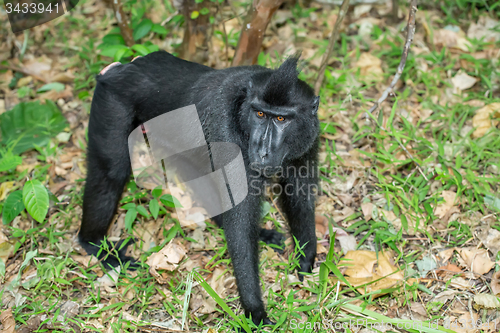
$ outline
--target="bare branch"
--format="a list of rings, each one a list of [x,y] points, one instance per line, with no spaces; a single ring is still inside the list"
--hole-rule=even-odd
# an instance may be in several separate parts
[[[350,0],[343,0],[342,4],[339,11],[339,15],[338,15],[331,34],[327,48],[327,52],[324,54],[318,74],[317,80],[316,80],[314,89],[316,94],[318,95],[321,86],[323,82],[326,68],[329,60],[333,51],[334,46],[336,41],[338,37],[340,25],[342,22],[347,12],[349,5]]]
[[[407,34],[405,43],[402,55],[401,60],[398,66],[397,71],[389,87],[385,89],[381,96],[377,101],[366,113],[373,113],[387,98],[389,94],[393,94],[393,90],[397,82],[401,76],[405,66],[407,59],[410,47],[414,37],[415,31],[415,19],[417,8],[417,0],[410,0],[410,8],[407,26]],[[411,154],[398,138],[394,137],[394,138],[399,145],[407,155],[415,164],[421,174],[423,175],[424,179],[428,180],[421,167]],[[390,132],[385,129],[382,125],[377,122],[375,122],[378,127],[392,136]],[[367,120],[368,118],[368,114],[366,114]]]
[[[395,86],[397,82],[401,76],[405,66],[407,59],[410,47],[414,37],[415,31],[415,16],[417,8],[417,0],[411,0],[410,6],[410,10],[407,27],[407,33],[406,40],[403,51],[402,55],[401,60],[398,66],[397,71],[390,85],[384,91],[381,96],[378,100],[367,112],[372,113],[385,101],[389,94],[392,94]]]
[[[132,34],[132,30],[129,25],[128,22],[127,17],[124,12],[123,9],[122,5],[121,0],[114,0],[113,3],[113,8],[121,33],[122,36],[127,46],[131,46],[134,45],[133,35]]]

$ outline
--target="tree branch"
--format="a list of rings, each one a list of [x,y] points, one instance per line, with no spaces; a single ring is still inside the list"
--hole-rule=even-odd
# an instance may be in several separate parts
[[[113,0],[112,3],[113,3],[113,7],[114,13],[118,23],[121,33],[122,36],[127,46],[131,46],[134,45],[134,42],[132,30],[128,24],[128,22],[126,14],[124,13],[122,5],[121,0]]]
[[[334,46],[336,41],[338,37],[340,26],[347,12],[349,5],[350,0],[343,0],[342,4],[339,11],[339,15],[338,15],[331,34],[327,48],[327,52],[323,56],[323,57],[316,82],[314,88],[316,95],[319,95],[320,88],[323,82],[326,68],[329,60],[333,51]]]
[[[410,47],[414,37],[415,31],[415,19],[417,8],[417,0],[410,0],[410,7],[408,20],[407,27],[407,35],[400,62],[398,66],[397,71],[390,85],[384,91],[381,96],[373,106],[367,111],[366,117],[368,120],[368,113],[372,113],[386,100],[389,95],[394,93],[394,88],[397,82],[401,76],[405,66],[407,60]],[[399,145],[407,155],[415,164],[421,174],[423,175],[424,179],[428,180],[421,167],[411,154],[398,138],[394,137],[394,138]],[[382,130],[386,132],[392,136],[390,132],[386,130],[383,126],[376,121],[376,125]]]

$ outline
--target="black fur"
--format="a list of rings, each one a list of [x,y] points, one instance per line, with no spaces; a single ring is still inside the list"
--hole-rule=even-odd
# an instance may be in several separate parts
[[[117,204],[131,172],[127,141],[129,133],[142,123],[163,113],[193,104],[197,107],[207,142],[233,142],[241,148],[248,176],[249,194],[237,207],[216,217],[216,222],[224,229],[243,308],[256,324],[270,323],[261,296],[258,248],[259,237],[271,243],[281,243],[280,235],[260,228],[260,206],[265,185],[274,179],[286,193],[281,194],[280,202],[289,223],[292,235],[297,238],[304,254],[299,260],[301,272],[310,272],[316,255],[316,244],[314,214],[314,196],[311,191],[317,184],[317,165],[319,122],[316,115],[318,100],[309,86],[297,78],[297,58],[290,58],[276,70],[257,66],[239,67],[217,70],[179,59],[161,50],[124,65],[116,65],[98,77],[91,109],[88,137],[88,173],[84,195],[83,216],[79,239],[86,251],[95,255],[99,249],[92,244],[99,244],[104,238],[117,208]],[[117,258],[108,257],[105,262],[117,265]],[[129,260],[122,251],[118,254],[122,260]]]

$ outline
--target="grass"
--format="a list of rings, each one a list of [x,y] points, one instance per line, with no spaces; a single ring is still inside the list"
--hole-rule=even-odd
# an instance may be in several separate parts
[[[265,246],[261,252],[262,290],[270,318],[278,324],[265,330],[280,332],[332,331],[329,327],[370,318],[360,324],[366,328],[382,322],[397,326],[408,324],[394,312],[422,302],[429,325],[419,328],[425,332],[447,331],[442,327],[450,317],[453,301],[436,301],[435,296],[445,290],[456,290],[458,299],[467,300],[471,295],[437,279],[409,280],[422,275],[415,261],[435,257],[438,249],[479,245],[476,227],[481,224],[500,231],[499,212],[494,203],[499,198],[500,130],[493,128],[483,137],[473,138],[472,119],[480,105],[499,102],[499,58],[477,56],[500,46],[499,42],[471,39],[469,53],[437,47],[423,37],[423,29],[418,26],[415,48],[429,47],[425,51],[411,52],[397,90],[384,104],[382,110],[366,121],[364,113],[387,85],[399,62],[404,41],[399,31],[403,24],[391,25],[384,21],[372,30],[368,41],[357,34],[358,25],[353,24],[341,33],[341,41],[326,75],[321,94],[322,147],[321,170],[322,191],[317,213],[329,216],[330,236],[322,237],[328,246],[318,257],[319,264],[314,276],[301,283],[293,276],[297,265],[294,251],[289,250],[281,257]],[[222,231],[210,222],[202,233],[206,244],[203,250],[191,250],[175,272],[161,271],[163,285],[154,277],[145,263],[147,256],[160,250],[173,239],[187,248],[198,241],[191,230],[180,225],[168,204],[158,200],[158,218],[151,217],[151,201],[159,198],[130,183],[121,201],[117,222],[126,225],[122,234],[112,228],[111,237],[135,236],[140,239],[133,252],[142,264],[138,270],[113,273],[102,269],[98,263],[79,253],[74,239],[81,219],[82,189],[84,184],[85,128],[96,74],[113,59],[99,56],[96,49],[114,21],[110,10],[89,15],[75,10],[75,14],[56,19],[49,29],[30,32],[26,55],[48,54],[67,57],[69,61],[63,68],[74,68],[73,100],[78,101],[79,123],[68,131],[78,139],[66,144],[53,141],[51,145],[23,153],[21,168],[0,172],[0,183],[14,182],[9,191],[21,190],[26,179],[38,179],[49,188],[65,180],[43,223],[37,223],[25,212],[0,231],[9,241],[0,241],[0,258],[8,251],[12,254],[0,270],[0,313],[10,308],[17,327],[25,325],[34,331],[97,331],[130,332],[160,330],[229,331],[238,326],[247,331],[254,326],[242,313],[234,284],[229,256]],[[405,281],[392,287],[365,293],[377,280],[355,288],[343,273],[355,263],[344,260],[333,226],[354,236],[358,250],[393,250],[395,261],[405,273]],[[498,20],[493,1],[423,2],[420,13],[434,33],[448,25],[458,25],[466,32],[468,24],[485,15]],[[324,28],[330,12],[324,8],[302,8],[298,5],[290,9],[292,17],[285,22],[296,34]],[[364,51],[382,60],[383,78],[372,81],[355,65]],[[138,21],[153,10],[159,11],[164,19],[175,14],[171,6],[161,7],[158,2],[128,3]],[[236,46],[239,30],[228,31],[227,39],[221,25],[215,25],[213,38],[219,40],[213,54],[225,55],[225,41],[232,49]],[[456,193],[457,216],[443,223],[435,209],[444,202],[443,191]],[[474,87],[454,96],[450,81],[461,70],[478,79]],[[72,159],[75,176],[69,180],[54,173],[61,164],[60,157],[72,149],[77,150],[76,158]],[[157,46],[179,38],[181,29],[177,18],[166,23],[168,36],[148,36]],[[282,230],[287,230],[276,206],[268,204],[264,221]],[[474,276],[473,294],[488,291],[492,273],[500,270],[496,264],[492,271],[479,279]],[[33,85],[7,90],[23,101],[39,98]],[[327,46],[324,40],[305,41],[297,36],[297,47],[312,48],[316,56],[322,54]],[[231,10],[223,11],[215,20],[220,21],[246,9],[238,2]],[[312,84],[316,74],[314,66],[307,64],[300,76]],[[279,63],[274,54],[259,57],[259,65],[271,65]],[[493,313],[468,307],[469,311],[489,320],[496,319]],[[360,205],[373,203],[372,218],[367,220]],[[412,153],[413,160],[402,151],[399,141]],[[280,27],[271,27],[268,38],[272,38]],[[349,215],[337,220],[339,212],[347,209]],[[81,1],[82,9],[94,4],[89,1]],[[430,21],[431,11],[439,17]],[[450,261],[459,264],[457,255]]]

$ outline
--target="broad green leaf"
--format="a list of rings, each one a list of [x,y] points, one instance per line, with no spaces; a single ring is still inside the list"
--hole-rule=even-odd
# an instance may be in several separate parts
[[[138,40],[142,38],[148,34],[151,30],[153,26],[152,20],[148,19],[143,19],[134,30],[133,35],[134,40]]]
[[[141,215],[147,218],[148,216],[149,218],[149,214],[147,210],[144,206],[137,206],[136,209],[137,207],[137,212]]]
[[[155,199],[157,199],[161,196],[162,192],[162,186],[160,186],[156,187],[156,188],[152,190],[152,194]]]
[[[138,54],[143,56],[148,54],[150,53],[148,49],[148,48],[143,45],[139,44],[136,44],[131,47],[131,48],[138,53]]]
[[[15,155],[10,152],[7,152],[1,156],[0,159],[0,172],[8,171],[9,170],[14,168],[22,163],[22,158],[19,156]]]
[[[42,104],[38,101],[17,104],[13,109],[0,115],[0,129],[2,141],[0,143],[6,145],[10,142],[16,142],[10,151],[15,155],[17,155],[36,146],[45,146],[50,140],[50,138],[55,136],[66,128],[68,125],[66,120],[52,100],[47,100],[45,104]]]
[[[121,34],[117,33],[119,34],[109,34],[103,37],[102,39],[103,43],[105,43],[111,45],[126,45],[124,39]]]
[[[131,232],[132,230],[132,226],[137,216],[137,212],[138,213],[136,208],[132,208],[127,211],[125,218],[125,226],[128,232]]]
[[[2,216],[3,224],[8,224],[24,210],[25,208],[23,201],[23,195],[21,190],[10,193],[5,202],[3,207]]]
[[[52,90],[58,91],[59,92],[64,90],[65,89],[65,85],[62,83],[57,82],[53,82],[44,85],[37,90],[37,93],[40,93]]]
[[[155,219],[157,219],[159,212],[160,207],[159,206],[157,199],[152,199],[149,203],[149,209],[152,215]]]
[[[101,56],[104,56],[114,58],[116,53],[120,50],[124,49],[128,51],[128,47],[124,45],[103,45],[99,47],[97,47],[101,49],[101,53],[100,51]]]
[[[24,186],[22,194],[24,206],[25,206],[28,212],[36,221],[41,222],[43,221],[48,211],[49,207],[49,197],[46,189],[44,185],[38,180],[34,179],[26,182]]]
[[[181,208],[183,207],[179,201],[176,198],[169,194],[164,194],[164,195],[160,197],[160,200],[165,206],[174,208],[177,207]]]
[[[168,30],[161,25],[159,24],[154,24],[152,27],[151,31],[155,33],[164,35],[168,33]]]
[[[121,60],[126,54],[128,51],[130,54],[130,50],[127,48],[121,48],[115,53],[114,58],[113,56],[115,62],[117,62]]]
[[[193,19],[193,20],[197,18],[198,16],[199,18],[200,13],[197,11],[193,11],[191,14],[191,19]]]

